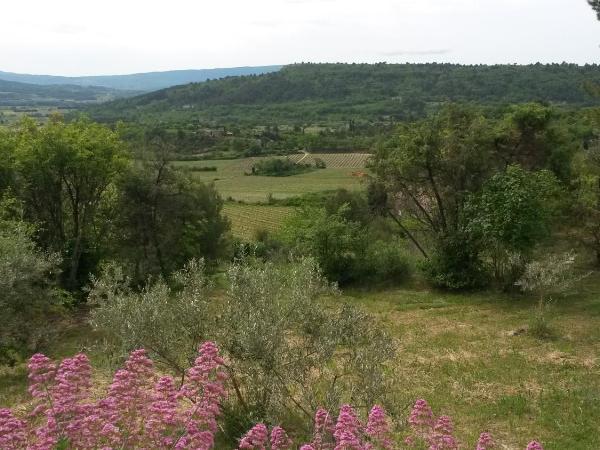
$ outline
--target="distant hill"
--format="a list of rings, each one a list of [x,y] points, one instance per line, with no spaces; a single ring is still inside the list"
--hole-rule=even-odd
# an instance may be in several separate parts
[[[180,70],[119,75],[68,77],[60,76],[42,75],[20,74],[0,71],[0,79],[4,80],[43,85],[58,85],[99,86],[122,90],[141,91],[151,91],[177,85],[195,82],[202,82],[208,79],[216,79],[225,77],[268,73],[280,70],[282,66],[267,66],[224,68],[193,70]]]
[[[600,65],[579,66],[574,64],[469,66],[448,64],[297,64],[283,67],[280,71],[261,75],[237,77],[172,87],[132,98],[116,100],[90,109],[90,114],[100,120],[110,121],[120,119],[143,122],[156,122],[209,121],[223,123],[313,123],[320,120],[347,120],[357,118],[373,119],[391,117],[400,120],[425,114],[426,109],[447,101],[470,102],[485,105],[497,105],[533,101],[570,105],[595,105],[600,103],[599,99],[586,92],[585,84],[600,84]]]
[[[41,106],[64,107],[70,108],[92,103],[98,103],[129,95],[134,95],[139,93],[139,91],[126,91],[113,89],[104,87],[92,86],[62,85],[48,85],[48,86],[11,81],[7,81],[0,79],[0,106]]]

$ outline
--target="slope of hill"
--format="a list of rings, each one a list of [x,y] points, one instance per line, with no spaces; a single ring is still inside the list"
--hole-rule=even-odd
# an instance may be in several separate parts
[[[43,75],[20,74],[0,71],[0,79],[11,81],[21,82],[44,85],[60,85],[65,84],[83,86],[101,86],[115,89],[141,91],[150,91],[192,82],[198,82],[232,76],[250,75],[267,73],[279,70],[281,66],[268,66],[225,68],[193,70],[179,70],[118,75],[91,76],[71,77]]]
[[[599,99],[586,93],[585,84],[600,84],[600,65],[579,66],[574,64],[469,66],[446,64],[298,64],[285,67],[275,73],[215,80],[200,84],[194,83],[170,88],[127,99],[120,100],[96,107],[90,113],[100,120],[177,121],[192,119],[228,123],[305,123],[325,119],[374,118],[385,116],[402,119],[407,116],[422,115],[427,107],[445,101],[475,102],[481,104],[500,104],[533,101],[578,105],[599,104]]]
[[[0,106],[40,106],[73,107],[80,106],[84,104],[96,103],[106,101],[125,96],[139,94],[139,91],[126,91],[96,86],[58,85],[52,85],[48,86],[10,81],[0,80]]]

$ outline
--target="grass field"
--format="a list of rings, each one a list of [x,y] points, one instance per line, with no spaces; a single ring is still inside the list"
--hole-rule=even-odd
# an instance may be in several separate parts
[[[193,172],[194,176],[206,182],[213,182],[223,197],[250,202],[258,202],[265,201],[269,195],[279,199],[297,196],[305,193],[339,189],[358,190],[364,187],[362,175],[368,154],[310,154],[301,162],[308,162],[316,157],[323,159],[327,163],[327,168],[292,176],[282,177],[249,176],[245,175],[260,158],[249,158],[229,160],[182,161],[175,164],[185,167],[216,167],[217,171],[205,172]],[[298,161],[305,155],[294,155],[290,157]]]
[[[551,312],[556,336],[552,339],[541,340],[526,334],[512,336],[511,331],[527,326],[534,306],[531,300],[494,294],[452,295],[417,289],[402,289],[377,292],[347,292],[345,297],[379,316],[397,339],[398,357],[393,375],[395,406],[401,409],[400,417],[406,417],[415,398],[427,398],[436,413],[450,415],[455,421],[458,436],[466,448],[473,448],[479,431],[490,431],[503,449],[524,449],[529,439],[540,439],[546,450],[600,449],[600,279],[597,275],[586,280],[573,295],[555,300]]]
[[[426,398],[437,414],[448,414],[453,418],[462,448],[473,448],[479,432],[490,431],[502,449],[524,449],[530,439],[539,439],[547,450],[598,450],[600,442],[600,275],[589,277],[572,295],[554,301],[552,322],[556,331],[556,338],[541,340],[526,334],[511,336],[509,332],[527,325],[534,305],[532,300],[492,293],[478,294],[454,294],[440,293],[415,286],[377,291],[367,290],[349,290],[331,301],[348,301],[375,314],[394,337],[398,355],[391,376],[392,384],[388,408],[397,414],[400,428],[415,399]],[[62,357],[83,350],[89,352],[95,367],[101,364],[102,358],[91,345],[93,335],[81,319],[61,335],[57,345],[52,346],[52,357]],[[23,363],[13,368],[3,368],[0,372],[0,406],[24,405],[27,398],[25,368]],[[106,381],[109,371],[96,371],[97,379]]]
[[[234,237],[246,240],[253,240],[257,232],[263,230],[274,232],[278,231],[285,220],[293,214],[295,208],[289,207],[262,205],[242,204],[231,202],[227,202],[224,207],[224,213],[231,221],[231,230]]]

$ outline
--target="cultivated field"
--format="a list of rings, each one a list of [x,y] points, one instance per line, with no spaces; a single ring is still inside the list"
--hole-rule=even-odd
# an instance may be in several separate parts
[[[274,232],[278,231],[285,220],[293,214],[294,208],[290,207],[263,205],[241,204],[233,202],[227,202],[224,207],[224,213],[231,221],[231,230],[234,237],[246,240],[252,240],[256,237],[256,233],[263,230]]]
[[[217,171],[203,172],[199,171],[193,172],[194,176],[206,182],[213,182],[223,197],[250,202],[264,202],[269,195],[277,199],[293,197],[307,193],[339,189],[358,190],[364,187],[365,166],[368,154],[360,154],[348,153],[346,154],[326,154],[292,155],[291,158],[297,161],[303,158],[302,162],[314,162],[314,158],[320,158],[325,161],[327,168],[287,177],[248,176],[252,166],[262,158],[249,158],[229,160],[213,160],[176,162],[177,165],[189,167],[191,171],[195,167],[216,167]]]

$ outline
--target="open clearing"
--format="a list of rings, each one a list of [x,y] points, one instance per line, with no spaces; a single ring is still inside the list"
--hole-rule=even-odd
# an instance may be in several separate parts
[[[526,334],[511,336],[511,332],[528,325],[535,303],[529,299],[492,293],[463,295],[442,293],[418,289],[403,289],[374,292],[346,292],[345,297],[379,316],[397,340],[398,357],[393,373],[393,402],[400,417],[407,417],[415,398],[426,398],[437,414],[448,414],[455,420],[456,430],[465,448],[473,448],[480,431],[490,431],[504,449],[523,449],[530,439],[539,439],[547,450],[584,449],[600,449],[600,310],[600,276],[594,275],[581,284],[573,294],[563,298],[556,298],[550,310],[551,322],[556,331],[554,339],[541,340]]]
[[[213,182],[223,198],[251,202],[264,202],[270,194],[275,199],[289,198],[307,193],[339,189],[358,190],[364,187],[364,178],[366,161],[369,155],[363,154],[345,153],[347,154],[310,154],[302,162],[309,162],[314,163],[314,158],[322,158],[328,166],[324,169],[319,169],[306,173],[284,177],[250,176],[244,174],[250,172],[252,166],[262,158],[249,158],[229,160],[179,161],[175,165],[187,167],[191,170],[195,167],[216,167],[217,171],[194,171],[192,175],[205,182]],[[299,160],[304,155],[290,155],[290,159]]]

